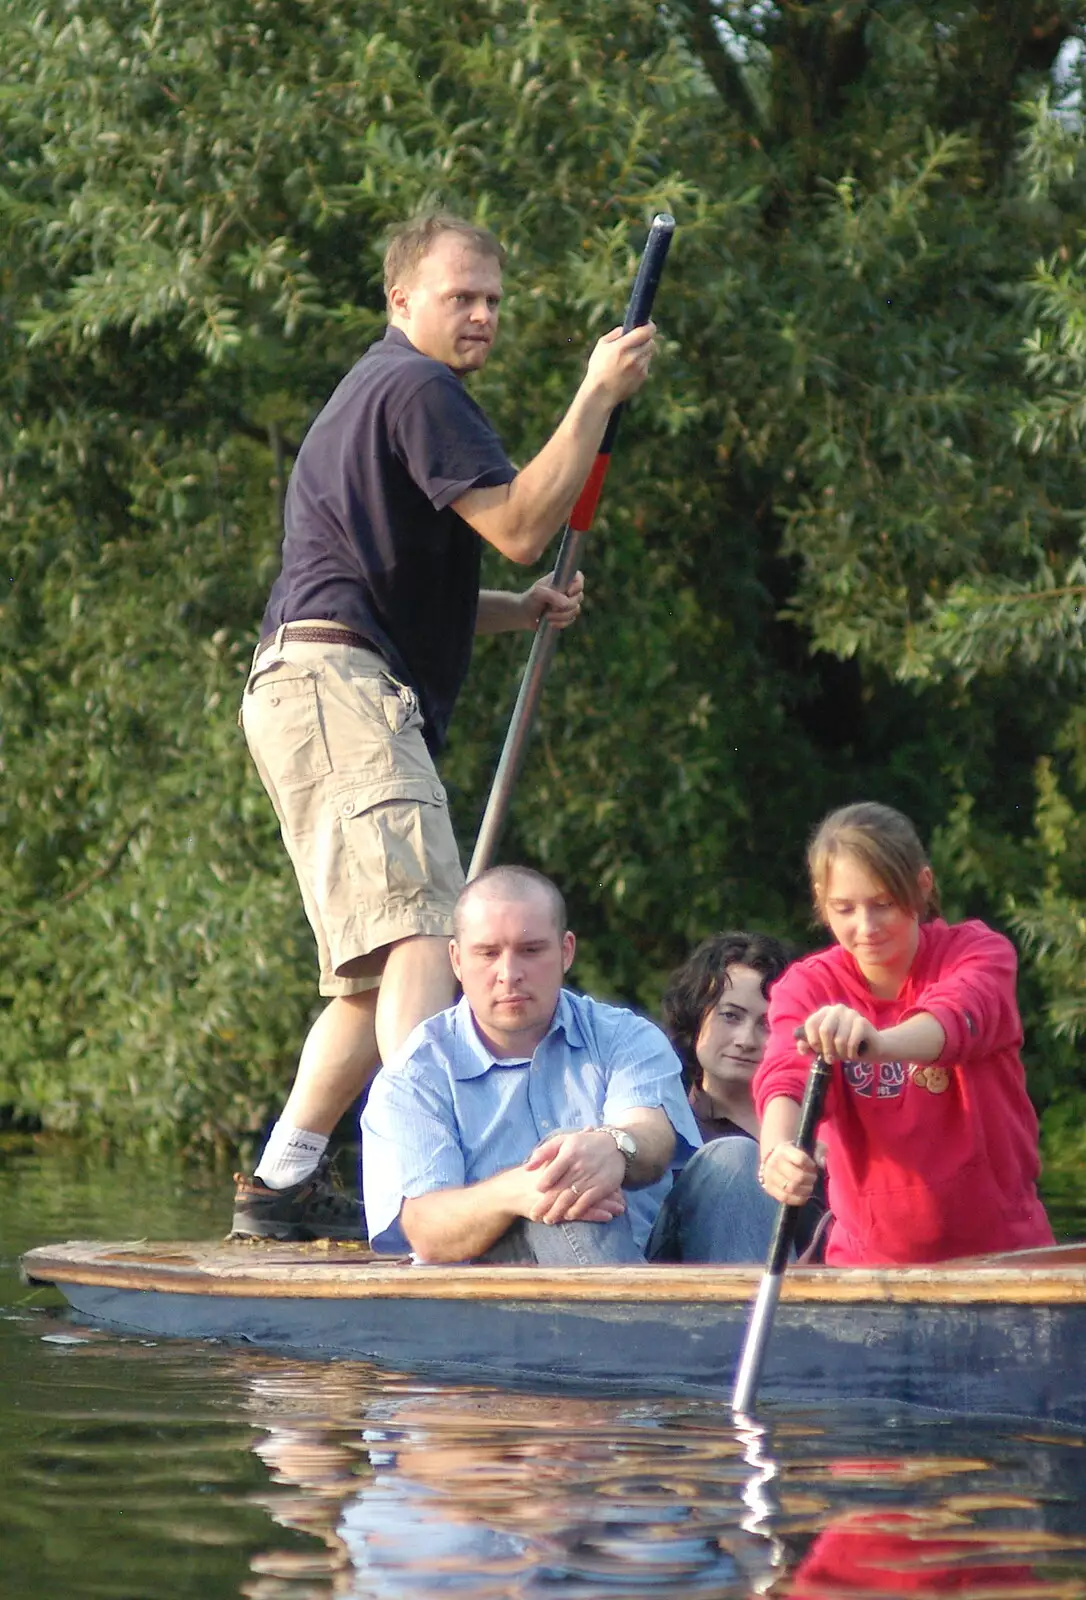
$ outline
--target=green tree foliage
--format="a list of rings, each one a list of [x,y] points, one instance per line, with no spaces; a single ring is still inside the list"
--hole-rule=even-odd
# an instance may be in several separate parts
[[[1022,990],[1041,1091],[1068,1098],[1083,1015],[1085,723],[1073,704],[1083,660],[1083,377],[1082,140],[1074,105],[1077,6],[965,5],[610,0],[370,4],[359,13],[324,0],[194,0],[183,11],[147,0],[10,0],[0,82],[0,339],[3,359],[0,644],[0,1009],[0,1100],[55,1125],[229,1144],[279,1100],[315,995],[309,938],[267,806],[233,719],[278,549],[280,504],[294,446],[336,380],[381,328],[380,237],[407,212],[439,201],[491,223],[510,246],[500,348],[474,388],[518,460],[538,449],[569,399],[590,340],[618,319],[648,218],[665,207],[681,222],[658,309],[666,353],[626,420],[586,564],[592,596],[583,627],[563,641],[504,852],[548,869],[568,888],[582,942],[581,982],[652,1006],[669,967],[706,930],[746,922],[810,941],[800,862],[806,829],[829,805],[865,794],[901,805],[934,837],[950,906],[1015,925],[1029,952]],[[465,843],[476,826],[524,655],[523,639],[482,640],[444,768]],[[520,580],[494,557],[489,581]]]

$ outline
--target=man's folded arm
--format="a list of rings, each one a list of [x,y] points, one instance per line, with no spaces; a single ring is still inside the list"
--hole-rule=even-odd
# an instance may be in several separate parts
[[[647,1187],[659,1180],[670,1167],[676,1148],[676,1133],[666,1112],[662,1108],[634,1107],[617,1115],[607,1124],[628,1131],[638,1145],[637,1155],[629,1162],[623,1188],[636,1189]]]
[[[414,1253],[425,1263],[458,1262],[472,1259],[484,1254],[513,1223],[529,1214],[531,1200],[539,1198],[536,1190],[530,1187],[523,1167],[518,1166],[464,1187],[438,1189],[403,1201],[399,1224]]]
[[[362,1116],[362,1172],[365,1210],[372,1247],[379,1252],[403,1252],[405,1241],[399,1218],[404,1195],[413,1192],[454,1192],[465,1182],[465,1160],[457,1135],[452,1110],[436,1084],[423,1075],[392,1066],[377,1074]]]
[[[660,1179],[669,1168],[682,1166],[702,1141],[682,1084],[681,1065],[667,1038],[656,1025],[643,1018],[627,1013],[622,1017],[611,1044],[612,1068],[600,1123],[627,1129],[640,1145],[625,1182],[625,1188],[644,1188]]]

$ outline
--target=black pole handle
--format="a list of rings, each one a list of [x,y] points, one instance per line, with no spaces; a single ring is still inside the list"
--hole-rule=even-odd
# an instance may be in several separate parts
[[[797,1130],[792,1142],[808,1156],[813,1156],[817,1126],[821,1120],[828,1086],[832,1076],[832,1068],[823,1057],[819,1056],[812,1063],[806,1082]],[[767,1274],[780,1275],[784,1270],[798,1224],[801,1207],[781,1203],[778,1213],[766,1266]]]
[[[628,333],[648,323],[676,226],[675,219],[670,213],[662,212],[654,217],[640,261],[623,322],[623,333]],[[625,402],[621,402],[611,414],[599,450],[599,456],[610,456]],[[587,531],[591,518],[586,525],[578,520],[576,506],[570,520],[572,527],[581,532]],[[560,582],[562,575],[556,566],[556,586],[565,586]],[[564,577],[567,584],[573,575],[572,570]],[[592,510],[594,514],[595,503],[593,499]]]
[[[623,322],[623,332],[628,332],[648,322],[676,225],[674,217],[669,213],[658,213],[653,220],[639,265]]]

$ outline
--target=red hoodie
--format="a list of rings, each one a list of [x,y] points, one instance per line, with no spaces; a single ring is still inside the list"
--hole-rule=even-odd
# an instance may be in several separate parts
[[[935,1063],[845,1061],[835,1065],[820,1134],[827,1146],[828,1200],[835,1219],[825,1257],[830,1265],[913,1264],[1053,1243],[1053,1236],[1035,1187],[1039,1169],[1037,1120],[1027,1094],[1019,1050],[1023,1037],[1015,997],[1016,955],[1010,942],[977,920],[952,926],[937,920],[919,926],[918,950],[899,996],[891,1000],[874,998],[853,957],[838,945],[793,964],[773,986],[769,1010],[771,1037],[752,1087],[759,1117],[774,1095],[802,1099],[807,1068],[795,1045],[794,1029],[822,1005],[842,1003],[865,1015],[880,1032],[922,1011],[934,1016],[946,1034],[945,1048]]]

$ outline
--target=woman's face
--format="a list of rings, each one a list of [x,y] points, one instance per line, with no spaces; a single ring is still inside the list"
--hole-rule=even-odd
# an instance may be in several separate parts
[[[830,862],[821,903],[821,911],[827,926],[839,944],[854,957],[864,977],[874,984],[882,985],[903,979],[910,967],[918,946],[919,919],[916,912],[898,905],[883,883],[872,875],[857,859],[842,853]],[[924,868],[920,876],[921,887],[930,890],[930,868]]]
[[[703,1017],[695,1045],[695,1053],[704,1076],[705,1086],[710,1092],[714,1083],[723,1089],[748,1085],[763,1054],[768,1036],[767,1016],[768,1002],[762,993],[763,975],[750,967],[734,964],[726,969],[727,983],[716,1002]]]

